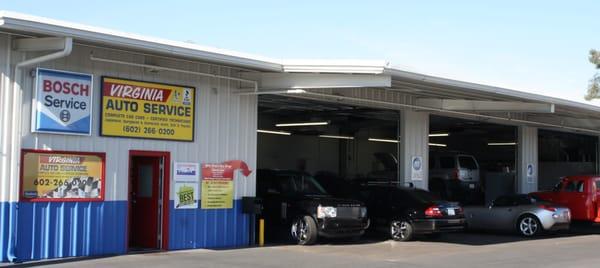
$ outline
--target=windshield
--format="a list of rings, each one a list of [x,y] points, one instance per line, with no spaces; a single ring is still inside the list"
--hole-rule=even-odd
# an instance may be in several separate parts
[[[296,193],[308,195],[328,195],[322,186],[311,176],[303,174],[286,174],[285,176],[281,176],[281,184],[282,192],[287,193]]]
[[[473,157],[465,156],[461,156],[457,159],[459,159],[459,164],[461,168],[469,169],[473,170],[478,168],[476,163]]]

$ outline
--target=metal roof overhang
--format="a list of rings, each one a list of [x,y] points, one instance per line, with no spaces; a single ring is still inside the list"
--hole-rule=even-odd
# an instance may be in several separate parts
[[[210,48],[188,43],[172,41],[158,38],[153,38],[94,27],[33,16],[12,12],[0,11],[0,29],[7,31],[45,36],[66,37],[71,37],[78,42],[102,45],[161,55],[209,62],[251,69],[261,71],[281,72],[283,69],[282,65],[270,59],[221,49]]]
[[[434,97],[452,99],[480,100],[515,101],[555,104],[558,108],[570,111],[590,114],[592,111],[594,116],[600,118],[600,107],[593,105],[525,92],[498,87],[466,82],[410,72],[394,69],[387,69],[384,73],[392,75],[392,85],[391,89],[403,92],[421,98],[430,98]]]
[[[390,76],[391,86],[372,86],[387,90],[400,92],[415,98],[428,98],[483,101],[527,102],[532,103],[555,104],[555,113],[527,113],[531,116],[564,124],[566,118],[571,124],[584,125],[595,130],[600,128],[600,107],[582,103],[509,89],[454,80],[390,68],[388,63],[381,61],[358,61],[346,60],[342,61],[300,60],[276,61],[271,59],[225,50],[205,47],[192,44],[142,36],[93,27],[11,12],[0,11],[0,30],[20,34],[40,36],[72,37],[78,42],[143,52],[182,59],[195,60],[271,73],[291,74],[298,73],[312,73],[317,80],[320,75],[343,74],[344,81],[353,81],[347,75],[369,77],[378,84],[382,82],[371,76]],[[361,81],[357,87],[369,87],[368,83]],[[344,88],[352,88],[352,84],[345,84]]]

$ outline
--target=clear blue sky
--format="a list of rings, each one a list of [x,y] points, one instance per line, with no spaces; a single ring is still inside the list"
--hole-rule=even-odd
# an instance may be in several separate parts
[[[202,45],[222,48],[280,59],[289,58],[363,59],[387,60],[395,66],[409,70],[451,78],[494,85],[570,99],[582,102],[588,81],[595,73],[594,66],[587,62],[589,48],[600,48],[600,33],[599,1],[494,1],[369,1],[134,1],[62,1],[0,0],[0,9],[8,10],[129,32],[181,41],[190,41]]]

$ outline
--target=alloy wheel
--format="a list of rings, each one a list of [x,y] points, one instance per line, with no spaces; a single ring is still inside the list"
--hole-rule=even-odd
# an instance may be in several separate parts
[[[391,235],[393,239],[398,240],[406,238],[408,234],[408,223],[405,221],[393,221],[390,226],[391,230]]]
[[[538,230],[539,226],[538,225],[537,220],[529,216],[522,218],[519,225],[520,232],[524,235],[527,236],[532,236],[536,234]]]
[[[307,235],[308,231],[308,226],[306,222],[302,219],[297,219],[299,220],[295,221],[291,228],[291,233],[293,238],[299,241],[306,241],[308,237]]]

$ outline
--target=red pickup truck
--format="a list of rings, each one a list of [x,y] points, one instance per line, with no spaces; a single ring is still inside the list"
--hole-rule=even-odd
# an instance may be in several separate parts
[[[550,202],[566,206],[571,210],[571,215],[573,220],[600,222],[600,176],[594,176],[569,176],[565,177],[556,185],[552,191],[531,193],[531,195]]]

